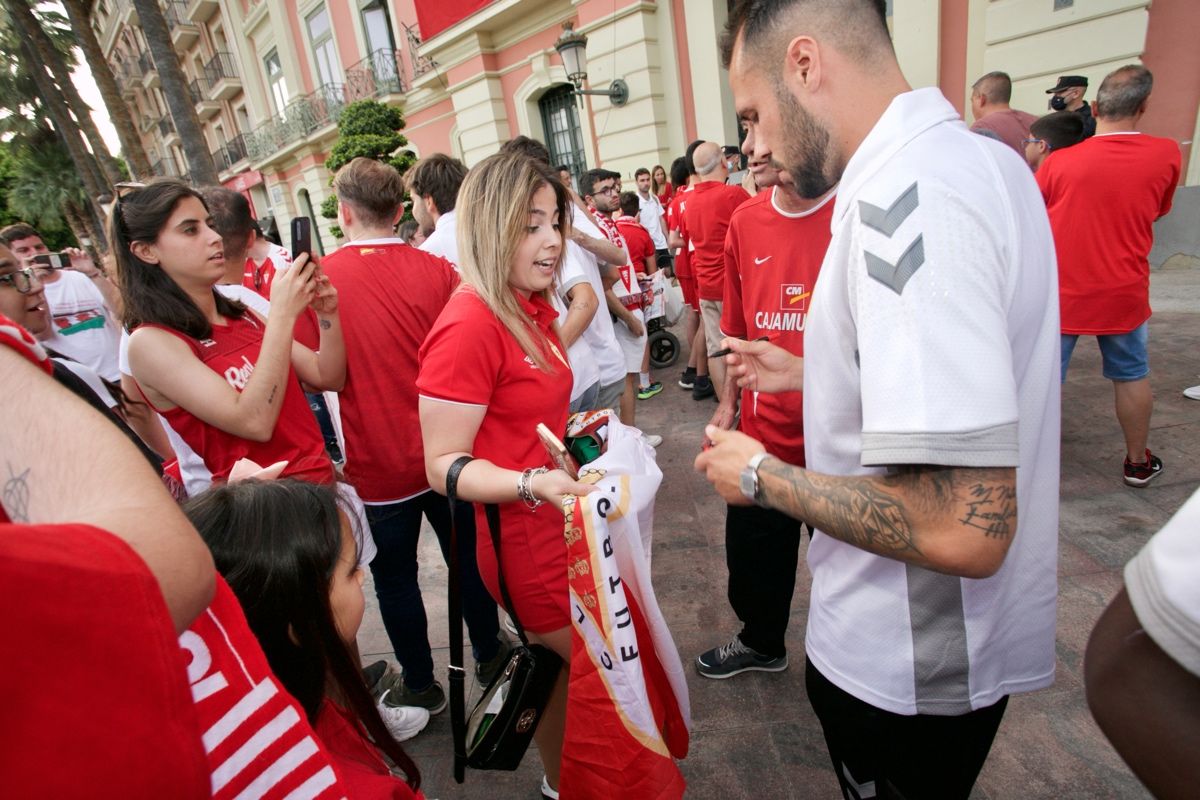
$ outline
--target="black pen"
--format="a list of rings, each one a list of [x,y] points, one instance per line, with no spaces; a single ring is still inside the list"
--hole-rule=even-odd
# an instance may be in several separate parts
[[[713,358],[722,357],[730,354],[734,351],[729,348],[723,348],[709,355],[708,358]],[[750,341],[758,342],[767,341],[773,341],[776,335],[772,334],[756,338],[756,339]]]

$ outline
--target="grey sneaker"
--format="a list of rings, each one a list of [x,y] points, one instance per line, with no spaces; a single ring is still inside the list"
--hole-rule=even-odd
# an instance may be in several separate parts
[[[411,690],[402,678],[397,680],[383,696],[380,702],[392,707],[413,706],[425,709],[433,716],[441,712],[447,707],[447,699],[444,691],[439,682],[435,680],[425,689],[418,692]]]
[[[386,660],[378,660],[362,669],[364,681],[372,695],[373,699],[377,701],[391,687],[385,679],[388,675],[388,664]]]
[[[735,637],[731,642],[703,653],[696,660],[697,670],[701,676],[716,679],[726,679],[746,671],[756,671],[779,672],[786,670],[788,665],[787,656],[773,657],[763,655],[743,644],[739,637]]]
[[[484,687],[490,686],[494,678],[507,662],[512,646],[508,640],[502,638],[500,647],[493,659],[483,662],[477,662],[475,666],[475,674],[480,685]]]

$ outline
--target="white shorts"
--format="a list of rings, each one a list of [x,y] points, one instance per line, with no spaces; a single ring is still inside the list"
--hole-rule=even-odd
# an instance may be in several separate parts
[[[640,373],[647,342],[647,337],[645,333],[638,337],[634,337],[623,322],[617,321],[614,325],[617,340],[620,345],[624,359],[627,373]],[[641,320],[642,316],[639,311],[634,314]]]

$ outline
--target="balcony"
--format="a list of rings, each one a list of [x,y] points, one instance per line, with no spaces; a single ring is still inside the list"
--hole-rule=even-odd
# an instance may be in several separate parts
[[[205,67],[205,76],[207,80],[211,97],[217,101],[229,100],[242,91],[242,83],[238,75],[234,59],[230,52],[217,52]]]
[[[219,9],[219,4],[218,0],[187,0],[186,5],[186,17],[195,23],[200,24],[208,21]]]
[[[141,85],[142,71],[137,61],[131,59],[126,61],[119,61],[115,64],[110,65],[114,78],[118,84],[122,97],[128,100],[133,97],[137,88]]]
[[[180,0],[167,0],[164,4],[164,14],[174,47],[180,51],[185,51],[199,40],[199,27],[192,23],[187,14],[187,3]]]
[[[140,25],[140,21],[136,9],[131,0],[113,0],[111,5],[118,26],[136,27]]]
[[[230,170],[247,157],[243,136],[239,135],[212,153],[213,160],[219,172]]]
[[[378,98],[388,94],[398,94],[407,90],[403,78],[403,70],[400,52],[388,49],[380,49],[348,68],[345,74],[345,99],[347,103],[370,98]]]
[[[189,86],[189,92],[197,114],[201,121],[209,120],[220,111],[220,102],[209,98],[209,85],[206,78],[201,77],[190,81]]]
[[[144,52],[139,55],[137,63],[141,74],[141,80],[143,88],[148,89],[155,88],[160,86],[160,80],[152,59],[148,52]]]
[[[191,182],[188,174],[179,169],[171,158],[157,160],[151,163],[151,171],[154,176],[161,177],[170,177],[179,179],[185,182]]]
[[[245,148],[252,162],[263,162],[271,159],[287,148],[304,140],[313,134],[335,124],[342,109],[346,104],[346,92],[343,84],[325,84],[311,94],[297,98],[285,108],[245,136]]]

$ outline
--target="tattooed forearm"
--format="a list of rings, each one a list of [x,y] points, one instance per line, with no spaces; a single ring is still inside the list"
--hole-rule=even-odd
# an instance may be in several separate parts
[[[975,574],[978,558],[997,568],[1018,525],[1015,470],[1004,468],[956,468],[936,466],[904,466],[885,475],[831,476],[812,472],[769,458],[759,468],[763,499],[768,505],[804,521],[836,538],[873,553],[945,571]]]
[[[273,386],[268,398],[267,399],[267,403],[269,404],[273,403],[273,401],[276,396],[278,385]]]
[[[332,323],[327,319],[319,319],[319,325],[322,330],[327,330],[331,328]]]
[[[30,468],[18,471],[10,462],[7,466],[9,475],[4,484],[2,492],[3,506],[10,520],[22,523],[29,522],[29,507],[30,491],[28,483]]]

